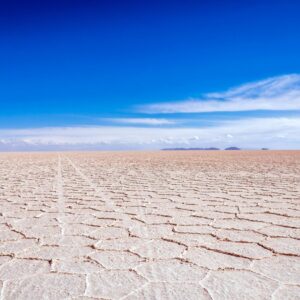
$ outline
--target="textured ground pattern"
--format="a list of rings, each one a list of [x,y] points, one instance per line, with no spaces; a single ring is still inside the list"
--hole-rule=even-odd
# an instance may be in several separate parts
[[[133,153],[92,153],[0,154],[0,281],[1,299],[193,299],[300,299],[300,152],[292,151],[281,152],[263,151],[173,152]]]

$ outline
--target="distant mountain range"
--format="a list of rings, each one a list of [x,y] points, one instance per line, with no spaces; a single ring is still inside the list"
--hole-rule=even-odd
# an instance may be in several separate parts
[[[232,146],[234,147],[230,147],[223,149],[226,150],[241,150],[241,148],[236,147]]]

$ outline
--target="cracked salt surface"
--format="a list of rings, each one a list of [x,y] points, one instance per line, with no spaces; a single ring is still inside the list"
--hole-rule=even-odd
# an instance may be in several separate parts
[[[0,154],[0,299],[219,299],[300,299],[300,151],[208,152],[148,152],[32,154]]]

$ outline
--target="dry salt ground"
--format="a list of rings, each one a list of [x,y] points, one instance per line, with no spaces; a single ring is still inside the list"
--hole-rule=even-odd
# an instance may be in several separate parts
[[[0,281],[1,299],[198,299],[279,299],[300,299],[300,151],[201,151],[173,152],[30,153],[0,154]]]

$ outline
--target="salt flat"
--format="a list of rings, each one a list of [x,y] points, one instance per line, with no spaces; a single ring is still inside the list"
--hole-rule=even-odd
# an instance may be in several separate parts
[[[300,151],[254,151],[176,152],[167,152],[32,153],[0,154],[0,279],[1,299],[216,299],[300,299]]]

